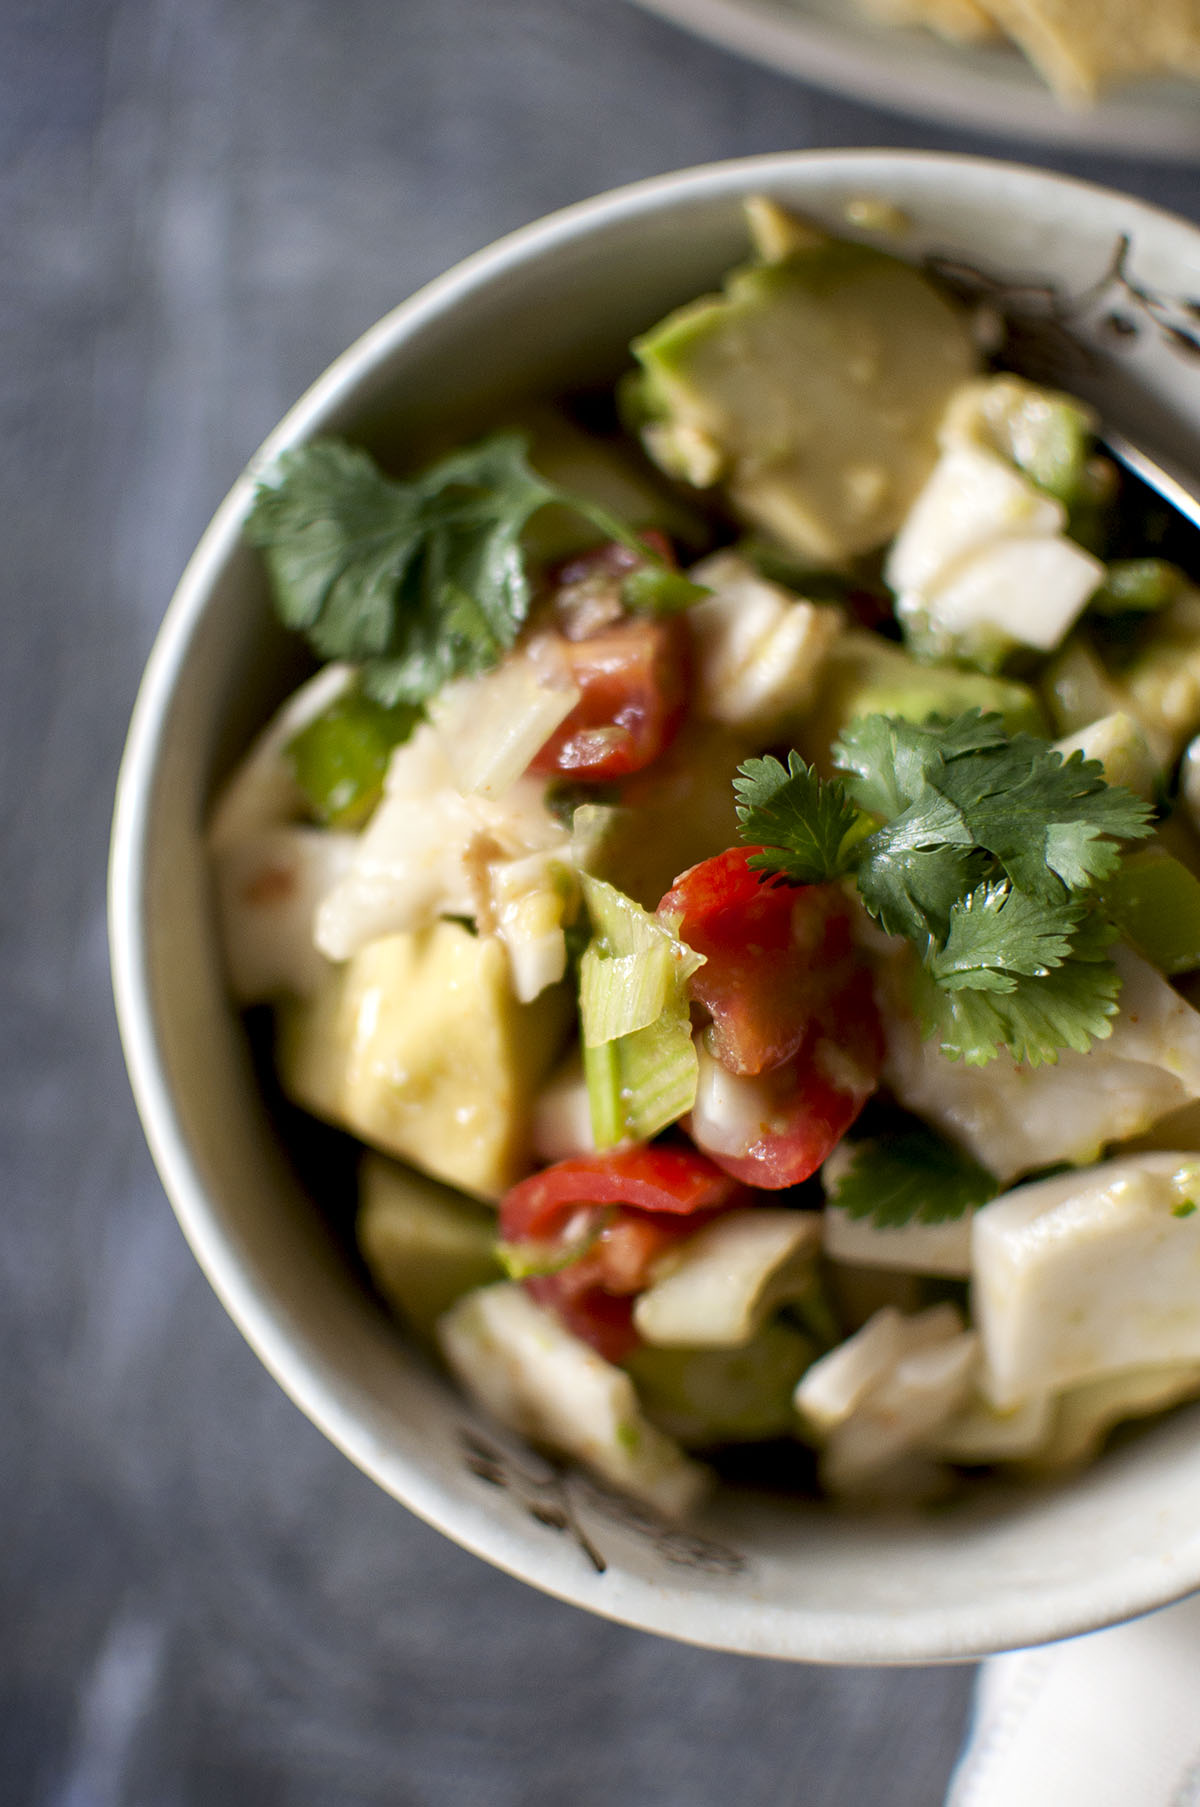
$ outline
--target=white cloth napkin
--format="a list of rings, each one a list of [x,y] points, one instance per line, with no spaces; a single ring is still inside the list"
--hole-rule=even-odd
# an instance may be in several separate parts
[[[1179,1604],[1121,1626],[1057,1644],[995,1657],[984,1664],[978,1685],[975,1718],[969,1741],[951,1782],[945,1807],[1200,1807],[1200,1594]]]

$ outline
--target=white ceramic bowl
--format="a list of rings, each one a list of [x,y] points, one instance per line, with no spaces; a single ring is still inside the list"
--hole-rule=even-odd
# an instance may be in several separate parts
[[[561,1598],[640,1627],[714,1647],[781,1657],[850,1662],[955,1659],[1075,1633],[1163,1604],[1200,1584],[1200,1407],[1148,1427],[1081,1478],[1046,1492],[999,1489],[935,1516],[883,1519],[728,1493],[688,1532],[667,1531],[573,1475],[565,1479],[487,1422],[412,1353],[356,1278],[277,1143],[220,970],[200,831],[214,782],[286,687],[295,668],[285,638],[272,621],[258,564],[238,539],[253,484],[250,472],[236,484],[199,545],[168,611],[138,698],[120,782],[112,857],[111,926],[116,995],[129,1067],[150,1144],[184,1231],[222,1301],[278,1382],[325,1433],[396,1498],[472,1551]],[[746,252],[740,198],[759,190],[841,228],[847,203],[864,195],[887,197],[913,220],[908,246],[1054,287],[1058,299],[1032,298],[1034,309],[1069,314],[1078,333],[1102,341],[1113,309],[1138,328],[1115,336],[1116,355],[1088,380],[1125,417],[1145,403],[1182,447],[1200,416],[1200,367],[1142,303],[1110,286],[1076,307],[1126,236],[1136,284],[1162,298],[1200,296],[1200,231],[1137,202],[1048,174],[975,160],[915,154],[837,152],[788,155],[720,165],[640,184],[555,215],[478,254],[403,304],[345,353],[285,418],[250,468],[318,432],[425,438],[501,416],[508,398],[614,376],[636,331],[711,284]]]

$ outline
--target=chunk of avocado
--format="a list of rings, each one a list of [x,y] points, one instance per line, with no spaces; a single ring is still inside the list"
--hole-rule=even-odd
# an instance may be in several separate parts
[[[357,1234],[358,1244],[377,1290],[419,1336],[432,1342],[435,1322],[463,1293],[503,1278],[495,1252],[497,1228],[495,1214],[452,1190],[378,1155],[367,1155],[360,1170]]]
[[[650,455],[672,474],[702,487],[721,482],[735,511],[805,560],[836,564],[879,547],[892,537],[935,463],[937,426],[952,391],[974,371],[977,359],[964,315],[918,271],[871,247],[827,238],[813,231],[787,257],[734,270],[722,294],[699,299],[672,314],[632,345],[642,369],[643,438]]]
[[[574,825],[581,864],[652,911],[677,877],[691,866],[738,843],[735,783],[739,763],[760,749],[748,734],[692,719],[684,727],[664,756],[624,783],[620,807],[586,804],[575,813]]]
[[[1121,710],[1104,715],[1056,743],[1057,749],[1066,757],[1079,750],[1085,758],[1100,761],[1108,784],[1124,786],[1148,803],[1152,803],[1164,792],[1165,776],[1151,753],[1145,734],[1138,722],[1126,711]]]
[[[1105,886],[1102,899],[1123,937],[1149,962],[1171,977],[1200,968],[1200,879],[1161,845],[1130,852]]]
[[[819,1351],[805,1334],[780,1321],[766,1325],[750,1343],[734,1349],[639,1346],[625,1363],[648,1417],[685,1446],[701,1448],[727,1442],[752,1441],[789,1434],[795,1426],[792,1399],[796,1384]]]
[[[1171,765],[1200,726],[1200,590],[1189,586],[1170,605],[1148,619],[1132,659],[1119,673],[1131,707],[1163,763]]]
[[[1136,719],[1156,763],[1165,770],[1173,766],[1189,739],[1200,729],[1200,590],[1189,584],[1164,608],[1147,616],[1128,644],[1107,648],[1081,630],[1072,635],[1043,675],[1042,689],[1060,732],[1074,732],[1115,711],[1126,711]]]
[[[1006,372],[969,385],[955,397],[942,424],[942,445],[972,444],[1002,456],[1026,475],[1040,489],[1069,507],[1079,503],[1084,493],[1088,462],[1092,453],[1096,421],[1092,410],[1075,398]]]
[[[1067,640],[1041,675],[1040,684],[1042,696],[1056,731],[1063,737],[1079,733],[1099,720],[1127,711],[1127,700],[1119,686],[1106,670],[1086,630],[1079,630]]]
[[[819,765],[828,767],[828,750],[843,728],[856,717],[879,713],[919,722],[934,714],[951,717],[973,708],[1000,714],[1009,733],[1023,731],[1045,737],[1046,722],[1034,692],[1022,682],[952,667],[921,664],[895,645],[871,633],[853,629],[834,645],[823,669],[819,703],[800,728],[799,741],[805,755]]]
[[[370,1145],[411,1162],[434,1177],[488,1200],[499,1196],[527,1171],[533,1098],[560,1051],[574,1010],[567,986],[552,986],[528,1005],[516,1002],[505,949],[496,938],[473,935],[457,922],[443,921],[423,932],[381,937],[336,968],[311,1001],[283,1006],[279,1014],[278,1067],[285,1092],[305,1108],[355,1133]]]

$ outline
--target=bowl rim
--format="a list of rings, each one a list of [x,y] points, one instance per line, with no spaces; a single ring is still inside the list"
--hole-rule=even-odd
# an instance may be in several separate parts
[[[899,168],[1008,175],[1050,188],[1126,200],[1107,186],[1012,161],[938,152],[855,149],[773,153],[705,164],[621,186],[525,225],[467,257],[399,303],[341,353],[289,409],[239,474],[190,556],[158,629],[136,697],[117,783],[108,875],[108,920],[112,980],[119,1031],[135,1102],[160,1179],[189,1246],[229,1316],[281,1388],[336,1447],[408,1509],[473,1553],[546,1593],[633,1627],[714,1649],[818,1662],[892,1664],[963,1660],[1082,1633],[1158,1608],[1200,1585],[1200,1554],[1187,1572],[1148,1551],[1094,1580],[988,1606],[986,1632],[972,1602],[908,1611],[880,1606],[874,1613],[779,1609],[762,1599],[723,1614],[689,1612],[685,1589],[631,1581],[617,1599],[597,1592],[582,1574],[578,1584],[541,1573],[533,1548],[480,1528],[482,1520],[416,1464],[383,1460],[373,1437],[354,1422],[332,1368],[252,1280],[208,1193],[166,1078],[142,924],[155,773],[183,669],[213,586],[237,546],[258,470],[313,432],[360,381],[430,320],[522,265],[603,228],[686,200],[719,200],[813,167],[858,178]],[[1163,208],[1127,197],[1139,214],[1200,236],[1200,228]]]

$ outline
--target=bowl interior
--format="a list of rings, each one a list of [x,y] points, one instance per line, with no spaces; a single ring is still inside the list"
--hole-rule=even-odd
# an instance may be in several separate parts
[[[991,1487],[936,1515],[876,1518],[728,1491],[697,1526],[669,1531],[575,1475],[565,1477],[484,1421],[415,1355],[367,1291],[278,1140],[252,1068],[243,1026],[225,996],[200,832],[215,781],[298,672],[297,651],[272,621],[258,564],[237,540],[250,477],[235,485],[184,575],[147,671],[123,769],[113,853],[112,930],[117,995],[130,1069],[153,1151],[185,1232],[223,1301],[281,1385],[340,1447],[400,1500],[479,1554],[561,1597],[645,1628],[732,1650],[831,1661],[932,1660],[966,1656],[1083,1630],[1159,1604],[1200,1583],[1200,1407],[1148,1427],[1080,1479],[1041,1492]],[[339,361],[281,424],[255,463],[315,431],[345,432],[396,453],[500,420],[512,399],[589,385],[621,370],[631,335],[714,282],[745,250],[739,198],[763,190],[843,229],[846,203],[867,193],[893,199],[914,222],[905,252],[945,251],[987,270],[1037,277],[1075,298],[1106,269],[1118,236],[1129,234],[1140,281],[1173,296],[1200,293],[1200,233],[1132,201],[1036,172],[950,158],[839,153],[755,160],[641,185],[531,228],[463,265],[387,318]],[[1098,363],[1087,380],[1106,402],[1153,411],[1158,432],[1186,450],[1200,412],[1200,373],[1150,324],[1122,341],[1125,369]],[[1102,339],[1104,295],[1072,324]]]

